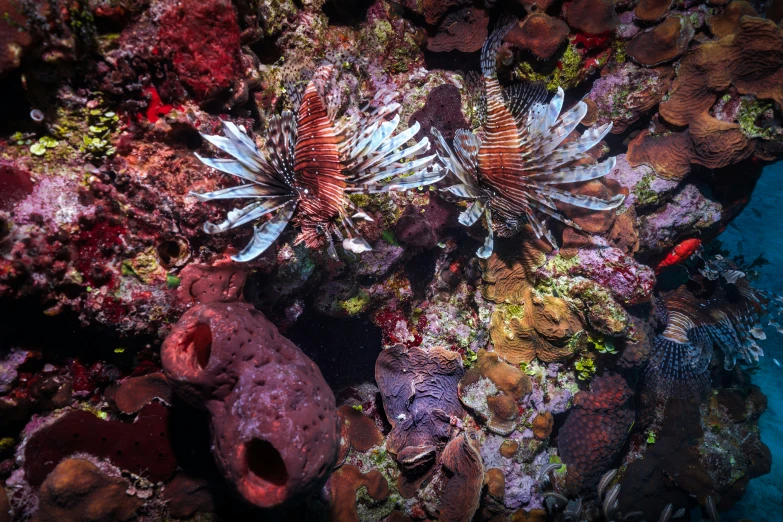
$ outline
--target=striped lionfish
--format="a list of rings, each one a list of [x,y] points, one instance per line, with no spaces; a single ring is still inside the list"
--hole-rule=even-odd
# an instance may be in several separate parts
[[[698,297],[684,285],[663,296],[661,310],[665,326],[664,331],[655,338],[646,374],[664,394],[670,395],[684,386],[694,391],[705,388],[708,383],[709,368],[715,345],[723,352],[725,369],[731,370],[739,360],[751,364],[757,362],[764,352],[755,340],[766,340],[766,335],[761,323],[761,317],[768,316],[768,324],[783,333],[772,312],[781,313],[781,298],[769,295],[752,287],[741,271],[707,262],[705,269],[701,270],[708,286],[714,287],[707,297]]]
[[[439,158],[459,182],[445,189],[461,198],[472,200],[471,205],[459,217],[460,223],[469,227],[484,215],[490,233],[476,255],[487,259],[493,251],[493,231],[502,237],[512,237],[527,221],[538,238],[544,237],[555,247],[555,240],[539,215],[553,218],[577,229],[578,225],[557,211],[554,201],[592,210],[610,210],[620,205],[625,197],[619,195],[607,200],[573,193],[555,186],[600,178],[608,174],[615,165],[614,157],[596,165],[572,166],[578,161],[589,157],[586,152],[598,143],[611,129],[611,123],[587,130],[581,137],[562,146],[564,141],[586,115],[587,105],[581,101],[561,115],[564,93],[561,87],[549,103],[545,105],[546,91],[539,86],[516,84],[502,91],[496,72],[496,56],[503,38],[515,23],[516,19],[500,25],[483,45],[481,60],[486,108],[485,137],[483,141],[469,131],[460,128],[455,134],[453,151],[436,128],[432,129]]]
[[[435,155],[411,159],[415,155],[430,148],[426,137],[408,147],[403,147],[419,130],[418,123],[394,135],[400,121],[395,92],[379,91],[370,104],[362,109],[363,118],[356,119],[345,117],[337,122],[337,112],[341,102],[340,93],[334,84],[335,66],[330,64],[319,67],[300,95],[294,97],[294,111],[284,111],[270,119],[263,151],[242,129],[229,122],[223,122],[224,136],[202,135],[204,139],[234,159],[197,158],[206,165],[244,180],[244,184],[207,193],[192,193],[201,201],[237,198],[251,199],[251,204],[230,211],[225,221],[219,224],[205,223],[204,230],[210,234],[222,232],[272,214],[272,218],[255,226],[251,242],[232,259],[243,262],[253,260],[271,245],[291,221],[301,230],[294,244],[303,242],[310,248],[320,248],[327,244],[330,257],[338,258],[333,238],[339,239],[346,250],[357,253],[372,249],[358,232],[353,220],[373,220],[346,197],[353,193],[376,193],[407,190],[434,183],[446,174],[434,161]]]

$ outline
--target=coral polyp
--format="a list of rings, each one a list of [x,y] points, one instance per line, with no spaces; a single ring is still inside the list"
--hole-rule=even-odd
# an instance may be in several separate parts
[[[271,117],[263,151],[242,129],[229,122],[223,122],[224,137],[201,134],[210,143],[235,159],[198,158],[206,165],[241,179],[248,183],[207,193],[193,193],[201,201],[242,198],[254,200],[249,204],[229,212],[226,220],[219,224],[205,223],[204,230],[210,234],[219,233],[263,218],[271,214],[272,218],[254,226],[252,240],[233,259],[237,261],[250,261],[264,252],[292,221],[300,230],[294,244],[304,242],[310,249],[326,246],[330,257],[338,259],[334,238],[339,239],[346,250],[357,253],[372,249],[358,231],[354,220],[373,220],[370,216],[352,203],[346,196],[357,193],[376,193],[407,190],[434,183],[446,174],[433,160],[435,155],[413,158],[418,153],[429,150],[429,140],[425,137],[408,147],[404,145],[420,131],[418,122],[395,135],[400,119],[396,113],[400,105],[393,101],[397,93],[380,90],[372,101],[376,106],[357,119],[346,118],[336,121],[341,97],[331,86],[336,73],[334,64],[319,67],[299,98],[295,100],[295,111],[286,111]]]
[[[606,200],[592,196],[578,194],[555,186],[598,179],[609,173],[616,165],[613,157],[594,165],[583,163],[591,157],[586,153],[602,140],[611,129],[611,123],[589,129],[580,138],[564,143],[587,113],[587,105],[580,101],[561,115],[565,92],[560,88],[548,104],[544,103],[546,92],[543,87],[532,84],[516,84],[503,91],[497,77],[496,56],[503,38],[516,23],[516,19],[507,19],[487,40],[483,47],[481,63],[486,101],[486,120],[483,141],[474,133],[463,129],[455,132],[453,152],[437,129],[432,129],[440,159],[459,182],[445,189],[457,196],[472,201],[468,209],[459,216],[460,223],[468,227],[485,215],[489,232],[484,245],[476,254],[487,259],[493,251],[493,231],[501,237],[513,237],[526,222],[530,224],[537,238],[544,237],[554,247],[557,243],[544,221],[548,216],[579,230],[579,225],[560,213],[555,201],[590,210],[612,210],[625,200],[621,194]]]

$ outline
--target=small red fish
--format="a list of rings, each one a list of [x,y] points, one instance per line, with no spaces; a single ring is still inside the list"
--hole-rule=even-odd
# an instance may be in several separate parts
[[[697,251],[702,242],[700,239],[692,238],[683,241],[676,245],[667,255],[655,268],[656,274],[660,273],[661,270],[666,267],[681,263],[686,260]]]

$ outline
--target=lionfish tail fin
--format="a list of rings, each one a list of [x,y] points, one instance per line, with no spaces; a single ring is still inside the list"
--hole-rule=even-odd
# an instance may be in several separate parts
[[[693,395],[701,395],[709,386],[709,378],[708,365],[695,364],[695,360],[701,358],[702,349],[693,343],[682,343],[658,336],[655,340],[652,353],[645,375],[645,381],[662,396],[666,398],[686,398]]]
[[[481,55],[481,66],[483,77],[491,78],[495,77],[497,72],[497,54],[503,39],[511,29],[519,21],[515,16],[507,15],[500,20],[492,34],[486,40],[482,48]]]

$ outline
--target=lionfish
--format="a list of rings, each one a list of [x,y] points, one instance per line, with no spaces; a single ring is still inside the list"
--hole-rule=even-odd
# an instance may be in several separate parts
[[[327,244],[330,257],[338,258],[333,238],[340,240],[345,249],[359,254],[372,248],[357,230],[354,220],[372,220],[370,216],[352,203],[347,195],[358,193],[377,193],[407,190],[438,182],[446,173],[434,160],[436,155],[412,158],[431,147],[426,136],[411,146],[403,147],[420,131],[418,123],[395,135],[400,119],[394,92],[380,90],[368,106],[363,107],[359,118],[342,117],[338,122],[337,113],[341,103],[340,92],[334,84],[335,65],[328,64],[318,67],[302,93],[294,97],[294,112],[286,110],[270,119],[263,150],[241,129],[230,122],[223,121],[224,136],[202,135],[204,139],[234,159],[197,158],[208,166],[241,179],[246,183],[208,193],[192,193],[201,201],[240,198],[252,200],[247,206],[229,211],[226,221],[219,224],[205,223],[204,230],[211,235],[261,219],[271,213],[271,219],[255,225],[252,240],[232,259],[242,262],[252,260],[265,251],[291,222],[301,230],[294,244],[303,242],[310,248],[320,248]]]
[[[615,157],[594,165],[573,165],[578,161],[588,158],[587,151],[596,145],[611,129],[611,123],[589,129],[581,137],[568,143],[562,144],[586,115],[587,105],[581,101],[561,115],[564,93],[561,87],[548,104],[544,103],[547,95],[546,90],[540,86],[528,84],[516,84],[502,91],[496,72],[496,56],[503,38],[517,21],[513,19],[502,24],[487,40],[482,49],[481,61],[484,89],[486,118],[483,141],[470,131],[460,129],[455,134],[452,149],[436,128],[432,129],[439,159],[459,182],[444,189],[461,198],[473,201],[459,217],[460,224],[471,226],[484,215],[489,232],[484,244],[476,254],[481,258],[488,258],[493,250],[493,231],[501,237],[511,237],[518,233],[523,224],[529,223],[537,238],[544,237],[552,246],[556,246],[555,240],[541,218],[552,218],[577,229],[581,227],[557,211],[555,201],[586,209],[609,210],[619,206],[624,198],[621,194],[608,200],[572,193],[556,186],[602,178],[615,167]]]
[[[647,378],[667,396],[683,388],[697,391],[706,388],[708,383],[709,367],[716,346],[722,351],[724,359],[724,369],[731,370],[739,360],[749,364],[757,362],[764,352],[755,340],[767,339],[761,321],[764,316],[768,317],[768,324],[783,334],[783,330],[774,317],[773,311],[780,315],[783,305],[780,297],[767,294],[752,287],[743,272],[725,265],[719,257],[718,262],[706,262],[706,267],[701,270],[707,294],[702,296],[696,295],[685,285],[662,296],[660,310],[666,328],[655,339],[647,370]]]

